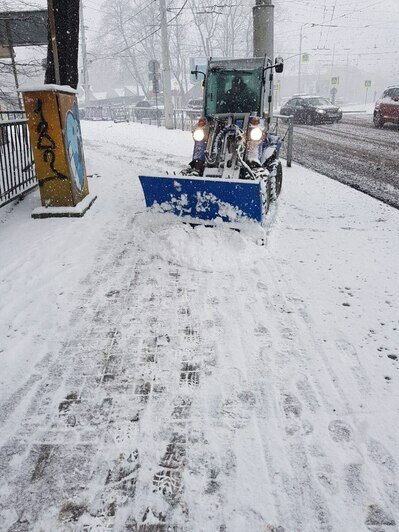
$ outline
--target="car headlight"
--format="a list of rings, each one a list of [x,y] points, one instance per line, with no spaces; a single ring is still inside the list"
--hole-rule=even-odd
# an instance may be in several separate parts
[[[342,109],[340,108],[338,108],[337,112],[340,113],[342,112]]]
[[[196,142],[200,142],[204,139],[205,135],[204,129],[200,127],[197,127],[193,132],[193,137]]]
[[[256,141],[262,140],[261,139],[263,135],[263,130],[259,127],[253,127],[250,131],[250,136],[251,140]]]
[[[325,110],[321,109],[316,109],[316,112],[320,114],[325,114],[326,112]]]

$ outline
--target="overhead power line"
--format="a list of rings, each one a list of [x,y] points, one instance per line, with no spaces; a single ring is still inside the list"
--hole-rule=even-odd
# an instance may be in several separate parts
[[[142,38],[128,46],[107,56],[103,56],[92,60],[92,62],[99,60],[105,59],[109,59],[121,54],[135,47],[152,36],[157,33],[161,30],[160,24],[158,27]],[[182,7],[179,9],[178,13],[171,18],[167,23],[168,26],[175,20],[177,19],[185,7],[189,0],[185,0]],[[158,1],[154,0],[152,1]]]

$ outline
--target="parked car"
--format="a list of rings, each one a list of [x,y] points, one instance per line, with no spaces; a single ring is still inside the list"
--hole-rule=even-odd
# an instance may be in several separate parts
[[[192,117],[199,117],[202,115],[203,111],[203,100],[202,98],[200,99],[190,99],[187,104],[187,114]]]
[[[280,111],[280,114],[285,115],[294,115],[294,122],[306,124],[310,125],[328,122],[337,122],[342,119],[342,109],[339,107],[334,105],[326,98],[318,96],[299,96],[290,99],[288,102],[283,105]]]
[[[129,111],[127,108],[111,108],[111,113],[114,123],[125,122],[129,122],[130,118]]]
[[[150,101],[144,100],[137,103],[134,112],[137,120],[148,119],[154,119],[162,117],[162,108],[158,107],[158,109],[152,106]]]
[[[386,89],[380,99],[376,102],[373,119],[375,127],[379,128],[383,127],[385,123],[389,122],[399,124],[399,86],[394,86]]]

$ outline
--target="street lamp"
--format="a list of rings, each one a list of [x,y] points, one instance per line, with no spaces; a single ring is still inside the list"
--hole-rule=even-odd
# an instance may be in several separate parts
[[[299,52],[298,78],[298,87],[297,91],[299,95],[301,92],[301,73],[302,67],[301,69],[302,61],[302,51],[303,33],[303,29],[305,26],[316,27],[339,27],[336,25],[325,24],[309,23],[305,23],[301,25],[300,30]]]

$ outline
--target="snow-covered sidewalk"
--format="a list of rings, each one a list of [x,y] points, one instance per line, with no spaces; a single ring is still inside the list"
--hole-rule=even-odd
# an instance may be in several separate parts
[[[399,525],[399,322],[399,212],[369,197],[298,166],[285,170],[284,189],[277,209],[272,212],[266,247],[259,246],[242,234],[223,228],[192,227],[146,213],[137,177],[139,172],[163,173],[167,168],[179,169],[191,156],[191,135],[143,125],[84,122],[83,129],[91,189],[99,198],[83,219],[31,220],[30,213],[39,203],[37,192],[0,211],[0,300],[0,530],[243,531],[395,531]]]

